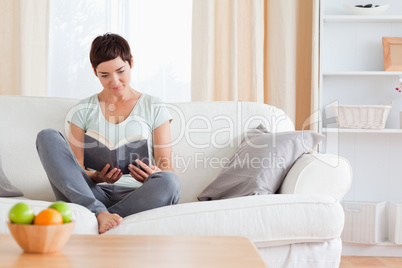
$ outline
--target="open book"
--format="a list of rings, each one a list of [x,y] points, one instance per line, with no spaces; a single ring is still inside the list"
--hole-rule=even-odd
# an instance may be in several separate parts
[[[128,165],[131,164],[138,166],[135,162],[137,158],[149,166],[148,141],[140,135],[129,137],[122,140],[115,145],[106,138],[106,137],[94,130],[90,130],[84,134],[84,141],[85,145],[84,150],[84,167],[100,171],[103,169],[106,164],[110,164],[110,170],[115,167],[120,169],[125,174],[129,174]]]

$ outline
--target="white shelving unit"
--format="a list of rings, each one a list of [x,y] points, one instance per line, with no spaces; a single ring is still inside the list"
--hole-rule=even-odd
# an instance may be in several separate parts
[[[402,75],[402,72],[395,72],[387,71],[389,72],[381,71],[331,71],[327,72],[324,72],[321,74],[325,77],[332,76],[386,76],[393,77],[397,76]]]
[[[325,22],[342,22],[346,23],[355,22],[375,23],[382,22],[402,22],[402,15],[394,16],[389,15],[387,16],[372,16],[342,15],[324,15],[323,20]]]
[[[378,0],[374,2],[362,0],[321,0],[320,45],[320,97],[323,114],[322,131],[326,138],[322,148],[325,153],[337,154],[349,160],[353,171],[353,180],[351,188],[343,199],[350,201],[402,201],[402,130],[400,126],[400,113],[402,109],[402,94],[396,91],[402,72],[384,72],[383,58],[382,37],[402,37],[402,0]],[[345,105],[388,105],[394,100],[385,128],[381,130],[361,129],[338,129],[331,104],[331,99]],[[380,256],[402,256],[402,245],[397,245],[386,241],[378,245],[344,244],[343,255]],[[343,7],[344,4],[390,4],[390,8],[383,15],[373,16],[364,16],[348,15]]]
[[[379,130],[375,129],[351,129],[333,128],[323,128],[322,131],[324,134],[327,133],[362,133],[381,134],[402,134],[402,129],[383,129]]]
[[[343,10],[338,7],[339,14],[326,15],[326,11],[335,5],[342,7],[344,1],[338,1],[322,0],[323,5],[321,25],[321,94],[321,102],[324,107],[330,103],[330,99],[338,100],[340,104],[388,104],[395,98],[394,106],[389,115],[386,128],[399,129],[399,111],[402,111],[402,94],[398,95],[395,89],[399,84],[399,77],[402,76],[402,72],[384,72],[382,42],[382,36],[402,36],[402,15],[361,16],[345,15]],[[324,123],[323,127],[327,127],[327,119],[334,116],[331,110],[327,108],[324,117]],[[401,10],[402,4],[398,3]]]

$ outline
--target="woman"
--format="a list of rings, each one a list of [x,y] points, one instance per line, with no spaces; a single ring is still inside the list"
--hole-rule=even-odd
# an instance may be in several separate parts
[[[167,109],[163,106],[158,98],[138,92],[130,87],[131,74],[130,70],[133,66],[133,59],[127,41],[119,35],[107,33],[94,39],[91,47],[90,58],[93,70],[103,87],[101,92],[83,100],[76,106],[76,110],[69,123],[69,136],[67,141],[60,132],[50,129],[44,130],[39,133],[37,139],[37,149],[41,160],[57,199],[82,205],[94,212],[97,218],[99,233],[103,233],[115,227],[121,222],[123,217],[143,211],[167,205],[177,204],[180,196],[181,185],[172,167],[170,123],[171,117]],[[150,162],[149,166],[139,160],[135,160],[142,170],[135,165],[129,165],[130,174],[123,175],[121,170],[116,168],[110,169],[109,163],[100,171],[85,170],[84,161],[84,134],[90,130],[94,130],[105,136],[115,144],[124,138],[135,135],[141,135],[148,140],[149,157]]]

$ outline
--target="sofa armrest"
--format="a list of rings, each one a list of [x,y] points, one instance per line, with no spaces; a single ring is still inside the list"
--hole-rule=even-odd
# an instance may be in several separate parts
[[[278,192],[281,194],[322,194],[331,196],[338,200],[342,198],[350,188],[352,180],[352,170],[350,164],[346,159],[339,156],[328,154],[307,154],[297,160],[286,176]]]

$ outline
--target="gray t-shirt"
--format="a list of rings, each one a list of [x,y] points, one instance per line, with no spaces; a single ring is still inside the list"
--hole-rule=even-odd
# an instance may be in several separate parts
[[[142,93],[139,99],[128,117],[122,122],[118,124],[109,123],[105,118],[102,112],[97,94],[82,100],[74,107],[74,111],[71,122],[86,132],[90,130],[94,130],[105,136],[114,144],[124,139],[132,136],[141,135],[148,140],[149,161],[151,165],[155,164],[153,153],[153,130],[172,118],[171,114],[160,99],[156,97]],[[121,185],[131,187],[138,187],[142,185],[128,174],[124,176],[114,184]],[[113,107],[104,107],[107,109],[113,109]]]

